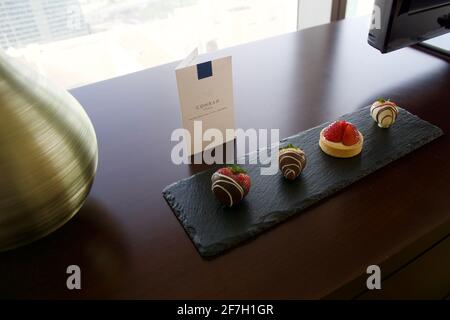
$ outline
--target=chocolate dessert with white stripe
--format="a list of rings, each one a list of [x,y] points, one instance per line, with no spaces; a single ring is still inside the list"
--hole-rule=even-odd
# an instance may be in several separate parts
[[[279,150],[279,167],[285,178],[291,180],[295,180],[300,174],[306,166],[306,156],[303,150],[291,144]]]
[[[212,185],[211,189],[219,201],[226,206],[231,207],[237,204],[248,194],[251,185],[250,178],[243,169],[238,166],[231,166],[229,167],[221,168],[214,173],[211,178]]]

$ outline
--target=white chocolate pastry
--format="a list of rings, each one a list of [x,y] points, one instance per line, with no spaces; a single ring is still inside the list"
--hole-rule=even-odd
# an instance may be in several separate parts
[[[370,113],[373,120],[377,123],[380,128],[388,128],[395,123],[399,111],[397,105],[393,102],[380,99],[373,103],[370,109]]]

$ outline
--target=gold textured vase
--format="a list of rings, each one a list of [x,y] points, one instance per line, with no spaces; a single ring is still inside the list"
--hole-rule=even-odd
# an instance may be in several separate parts
[[[45,236],[60,227],[76,214],[83,204],[88,194],[96,172],[98,156],[97,140],[94,129],[86,113],[77,101],[66,91],[54,85],[43,77],[16,62],[0,50],[0,251],[11,249],[28,243]]]

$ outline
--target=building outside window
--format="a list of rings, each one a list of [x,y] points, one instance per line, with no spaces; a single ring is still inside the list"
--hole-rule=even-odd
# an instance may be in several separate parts
[[[71,88],[133,72],[170,62],[182,59],[197,46],[203,53],[290,32],[330,21],[331,0],[247,0],[31,0],[0,0],[0,47],[10,55],[28,64],[64,87]],[[348,1],[346,16],[350,16],[370,13],[373,2],[364,0]],[[322,10],[308,10],[319,6]]]

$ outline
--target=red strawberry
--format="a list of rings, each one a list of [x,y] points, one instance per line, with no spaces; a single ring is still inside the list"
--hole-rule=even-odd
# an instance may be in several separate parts
[[[358,143],[360,138],[359,133],[355,126],[349,123],[346,124],[342,138],[342,143],[347,146],[350,146],[355,144]]]
[[[244,190],[244,196],[246,196],[247,195],[249,191],[251,186],[251,182],[250,178],[247,174],[241,173],[234,178],[237,183],[239,183],[239,185],[241,185]]]
[[[231,177],[233,174],[231,170],[231,167],[226,167],[222,168],[219,168],[221,169],[217,170],[218,173],[223,175]]]
[[[236,165],[233,165],[233,166],[222,168],[217,171],[217,172],[221,174],[229,177],[236,181],[243,189],[244,191],[244,196],[248,194],[249,191],[251,186],[251,182],[250,178],[242,168]]]
[[[344,121],[335,121],[326,128],[324,132],[324,136],[328,141],[337,142],[341,142],[345,127],[347,123]]]

